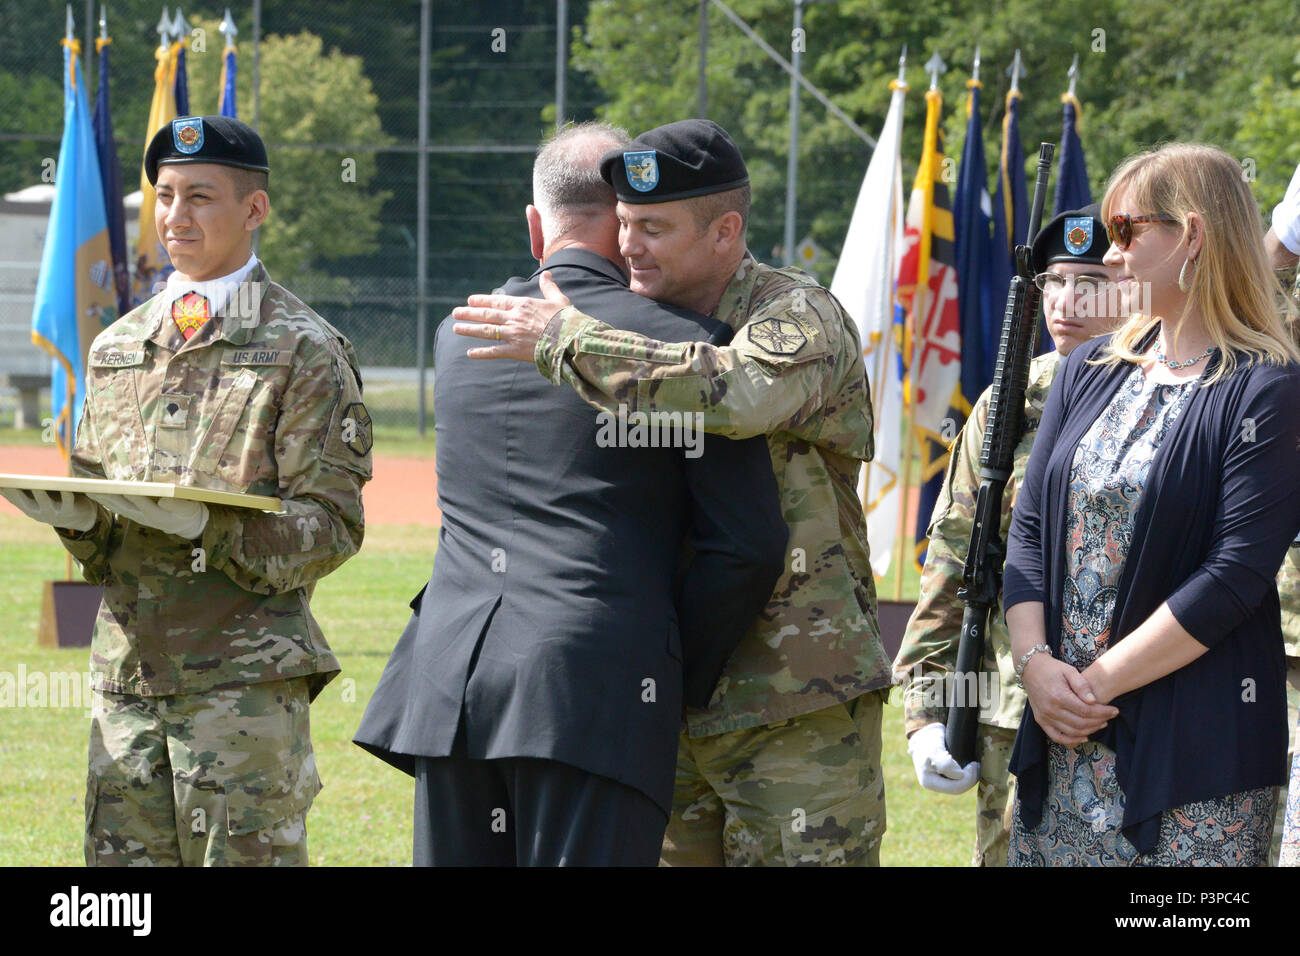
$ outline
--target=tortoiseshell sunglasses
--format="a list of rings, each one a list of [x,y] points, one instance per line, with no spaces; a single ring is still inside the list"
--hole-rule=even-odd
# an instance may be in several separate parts
[[[1170,222],[1178,222],[1177,218],[1169,215],[1156,213],[1147,215],[1131,216],[1126,214],[1111,216],[1107,228],[1108,239],[1122,251],[1128,249],[1132,241],[1133,235],[1133,224],[1159,221]]]

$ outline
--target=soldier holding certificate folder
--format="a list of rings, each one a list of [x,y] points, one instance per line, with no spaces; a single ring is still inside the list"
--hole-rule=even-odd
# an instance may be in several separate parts
[[[102,332],[89,349],[85,405],[72,458],[73,475],[117,482],[158,482],[278,497],[280,513],[140,495],[3,490],[4,495],[29,516],[53,525],[88,580],[105,588],[92,640],[92,673],[96,696],[90,739],[85,849],[88,865],[306,864],[306,813],[320,787],[309,735],[308,704],[340,669],[308,607],[312,585],[358,551],[364,534],[361,488],[371,473],[371,434],[352,347],[341,334],[271,278],[251,250],[252,236],[269,212],[267,153],[257,133],[235,118],[182,116],[158,132],[147,149],[144,168],[158,195],[155,226],[176,269],[161,292]]]

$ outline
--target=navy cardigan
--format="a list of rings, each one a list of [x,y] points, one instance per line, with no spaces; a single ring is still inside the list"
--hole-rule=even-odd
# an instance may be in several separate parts
[[[1232,375],[1208,387],[1197,386],[1157,450],[1137,506],[1131,545],[1118,584],[1111,634],[1112,647],[1167,601],[1179,624],[1210,651],[1173,673],[1111,701],[1120,715],[1090,738],[1115,750],[1118,781],[1126,797],[1122,832],[1139,852],[1150,852],[1158,842],[1160,813],[1183,804],[1286,782],[1285,659],[1275,578],[1290,543],[1300,529],[1300,366],[1256,365],[1239,365]],[[1004,608],[1032,600],[1044,604],[1047,643],[1059,658],[1065,564],[1064,529],[1070,467],[1081,439],[1110,402],[1133,366],[1085,364],[1111,337],[1105,336],[1077,347],[1065,360],[1049,395],[1013,514],[1004,584]],[[1021,821],[1029,829],[1040,823],[1047,780],[1048,738],[1026,706],[1009,766],[1017,776]],[[1142,351],[1157,334],[1154,329],[1138,346]]]

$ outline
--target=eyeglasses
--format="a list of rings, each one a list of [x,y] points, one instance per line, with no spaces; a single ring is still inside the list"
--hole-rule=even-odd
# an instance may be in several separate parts
[[[1107,232],[1109,240],[1122,251],[1128,250],[1133,238],[1133,225],[1143,223],[1160,221],[1165,222],[1178,222],[1177,218],[1169,215],[1159,213],[1139,216],[1121,215],[1115,215],[1111,217],[1107,226]]]
[[[1101,280],[1088,276],[1064,276],[1050,272],[1044,272],[1035,276],[1033,281],[1037,287],[1045,293],[1058,294],[1071,282],[1076,295],[1088,295],[1097,293],[1100,289],[1102,284]]]

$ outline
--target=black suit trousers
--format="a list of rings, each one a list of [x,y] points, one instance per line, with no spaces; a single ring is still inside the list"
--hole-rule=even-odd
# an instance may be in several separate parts
[[[534,758],[473,759],[465,756],[463,737],[458,735],[451,757],[415,757],[414,846],[413,858],[415,866],[656,866],[669,817],[656,803],[635,788],[558,761]]]

